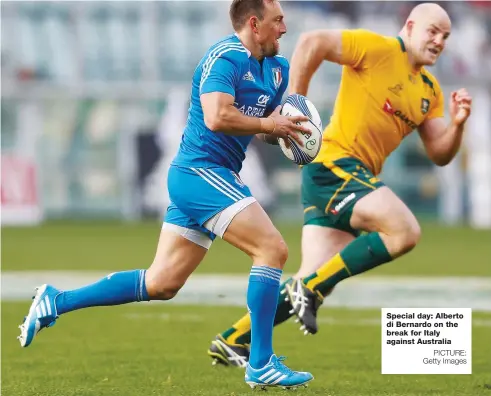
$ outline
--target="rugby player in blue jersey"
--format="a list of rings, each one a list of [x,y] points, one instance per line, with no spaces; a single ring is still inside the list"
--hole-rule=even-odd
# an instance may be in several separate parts
[[[282,271],[288,255],[287,247],[281,235],[238,175],[249,143],[255,134],[268,143],[276,143],[278,138],[292,138],[301,143],[296,133],[309,131],[297,123],[307,117],[286,117],[279,114],[281,100],[288,84],[289,66],[286,59],[278,55],[280,38],[286,31],[282,8],[277,0],[233,0],[230,9],[230,15],[235,34],[226,37],[212,46],[198,64],[193,77],[189,113],[179,150],[169,170],[168,187],[171,203],[166,214],[154,260],[149,269],[113,273],[93,284],[75,290],[61,291],[50,285],[43,285],[38,289],[28,314],[21,326],[20,345],[27,348],[41,329],[52,326],[60,315],[86,307],[118,305],[137,301],[166,300],[173,298],[202,260],[217,235],[249,255],[253,262],[247,293],[247,305],[251,315],[252,327],[249,362],[246,367],[245,380],[251,387],[262,386],[294,387],[305,384],[313,379],[310,373],[292,371],[282,363],[284,358],[275,356],[272,347],[272,333]]]

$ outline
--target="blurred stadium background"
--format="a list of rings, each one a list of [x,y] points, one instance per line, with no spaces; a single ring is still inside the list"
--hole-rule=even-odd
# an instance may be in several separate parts
[[[191,76],[195,66],[209,45],[230,31],[227,2],[199,1],[136,2],[4,2],[2,6],[2,205],[4,221],[21,222],[20,207],[32,203],[29,215],[44,219],[89,217],[133,220],[162,214],[167,204],[165,181],[167,167],[178,145],[186,115]],[[383,178],[417,212],[447,223],[467,222],[476,227],[491,228],[491,37],[490,6],[488,2],[465,1],[444,3],[453,20],[453,32],[446,51],[433,70],[447,92],[456,87],[466,86],[475,97],[473,115],[467,131],[465,150],[447,169],[437,169],[426,159],[416,133],[410,136],[388,161]],[[414,2],[330,2],[284,1],[288,32],[281,41],[282,53],[289,58],[300,33],[308,29],[365,27],[389,35],[396,35]],[[243,175],[264,205],[277,217],[297,220],[301,218],[298,171],[277,151],[259,144],[252,148]],[[324,63],[308,95],[323,114],[324,124],[328,121],[339,82],[340,66]]]
[[[228,15],[229,1],[173,1],[147,2],[125,1],[33,2],[1,1],[1,207],[2,229],[2,387],[5,395],[242,394],[241,373],[231,373],[219,389],[204,352],[211,337],[242,314],[242,307],[216,308],[215,304],[245,305],[243,292],[250,263],[247,257],[218,240],[212,248],[192,287],[183,289],[182,304],[211,303],[210,307],[191,305],[179,309],[174,306],[126,307],[90,310],[63,318],[63,324],[41,335],[37,345],[21,353],[15,340],[16,328],[28,306],[27,299],[35,282],[56,281],[60,287],[75,287],[111,271],[147,267],[153,257],[161,221],[167,205],[166,172],[179,144],[187,113],[191,77],[197,62],[213,42],[231,31]],[[437,168],[427,160],[416,133],[407,138],[387,162],[382,177],[415,212],[424,225],[422,244],[406,258],[368,273],[367,282],[347,281],[327,304],[336,307],[321,313],[322,334],[304,341],[290,324],[279,329],[276,344],[298,364],[318,375],[311,394],[360,395],[429,395],[466,395],[489,394],[491,319],[491,44],[491,1],[455,1],[441,3],[453,20],[453,30],[446,50],[432,72],[438,77],[445,92],[465,86],[474,97],[473,115],[467,125],[464,147],[458,157],[446,168]],[[462,379],[423,377],[417,382],[403,377],[383,379],[380,375],[378,311],[359,309],[381,307],[389,301],[395,305],[474,307],[478,322],[474,322],[474,375]],[[241,175],[278,225],[291,249],[286,272],[293,273],[300,260],[301,211],[299,192],[299,170],[274,147],[253,143]],[[282,55],[289,57],[301,32],[317,28],[366,28],[395,37],[415,2],[283,1],[288,32],[281,40]],[[309,94],[327,124],[340,79],[340,66],[324,63],[315,78]],[[32,371],[34,361],[48,352],[53,359]],[[213,289],[205,295],[200,280],[212,282]],[[144,385],[132,383],[134,372],[146,380]],[[66,347],[78,358],[66,362]],[[192,367],[198,374],[190,380],[186,367]],[[320,343],[327,349],[305,353]],[[153,376],[144,368],[159,365]],[[140,363],[130,363],[136,349]]]

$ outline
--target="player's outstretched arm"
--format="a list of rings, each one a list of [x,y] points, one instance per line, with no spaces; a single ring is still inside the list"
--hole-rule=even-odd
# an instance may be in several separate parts
[[[429,158],[433,162],[439,166],[444,166],[451,162],[457,153],[461,145],[465,122],[469,117],[471,112],[472,98],[469,94],[466,89],[461,89],[451,93],[450,100],[450,113],[451,119],[450,123],[446,125],[443,117],[434,118],[426,120],[419,128],[419,132]]]
[[[290,64],[290,93],[296,93],[306,96],[307,94],[309,85],[313,75],[319,67],[321,63],[325,60],[337,63],[341,63],[342,57],[342,34],[341,30],[318,30],[304,33],[300,36],[293,53]]]
[[[201,102],[203,110],[205,124],[210,130],[227,134],[239,136],[254,135],[260,133],[264,133],[276,138],[292,138],[302,145],[302,141],[297,135],[298,132],[309,132],[308,128],[298,124],[303,121],[308,121],[308,117],[300,116],[287,117],[279,114],[280,105],[269,117],[261,118],[243,115],[234,105],[234,98],[232,95],[220,92],[212,92],[201,95]]]

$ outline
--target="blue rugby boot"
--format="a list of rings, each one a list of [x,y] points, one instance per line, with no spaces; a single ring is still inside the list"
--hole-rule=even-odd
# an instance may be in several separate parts
[[[257,387],[264,389],[267,387],[279,387],[285,389],[291,389],[303,386],[307,388],[307,383],[314,379],[311,373],[293,371],[282,363],[286,358],[282,356],[278,357],[273,354],[270,359],[270,360],[263,368],[255,369],[248,364],[247,365],[245,377],[245,382],[253,389]]]
[[[62,292],[52,286],[45,284],[35,289],[38,291],[33,298],[34,300],[31,305],[28,315],[24,318],[24,322],[19,326],[21,333],[18,337],[22,348],[30,345],[38,332],[44,328],[53,326],[58,318],[55,302],[55,298]]]

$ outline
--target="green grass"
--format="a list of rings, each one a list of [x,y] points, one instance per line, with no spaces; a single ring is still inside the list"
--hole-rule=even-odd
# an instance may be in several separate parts
[[[29,348],[21,349],[16,338],[18,331],[16,326],[30,304],[26,303],[2,303],[2,396],[36,396],[183,395],[235,395],[250,395],[251,391],[243,381],[243,372],[235,368],[212,367],[205,352],[213,336],[243,313],[243,309],[224,307],[183,307],[161,304],[137,304],[108,308],[94,308],[63,316],[54,327],[43,331]],[[380,319],[380,311],[325,310],[320,310],[320,318],[337,319],[337,324],[322,324],[318,335],[304,338],[291,321],[275,330],[275,348],[278,353],[287,355],[290,367],[311,371],[316,377],[309,388],[295,391],[298,395],[365,396],[412,396],[419,395],[464,396],[491,395],[491,344],[491,314],[474,314],[473,343],[473,375],[380,375],[381,359],[380,353],[381,331],[378,324],[360,324],[353,326],[351,322],[362,319]],[[488,327],[478,326],[476,320],[487,323]]]
[[[153,259],[160,228],[159,222],[127,224],[109,222],[87,222],[73,223],[62,222],[49,223],[35,228],[2,228],[2,270],[107,270],[114,271],[135,268],[147,268]],[[421,242],[413,252],[391,264],[382,266],[368,273],[370,275],[479,276],[491,276],[489,261],[491,254],[491,231],[479,231],[464,227],[460,228],[447,228],[428,223],[423,223],[423,234]],[[246,255],[218,239],[213,245],[204,261],[198,269],[199,273],[247,273],[250,268],[250,260]],[[280,224],[279,228],[289,246],[290,256],[285,271],[294,273],[300,261],[300,246],[301,224]]]

